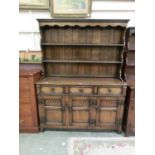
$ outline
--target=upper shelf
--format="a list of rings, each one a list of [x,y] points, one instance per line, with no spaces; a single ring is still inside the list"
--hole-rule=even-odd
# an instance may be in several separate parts
[[[123,62],[119,61],[104,61],[98,60],[100,61],[90,60],[44,60],[41,62],[54,63],[93,63],[97,64],[95,63],[100,64],[120,64]]]
[[[112,46],[117,47],[115,46],[122,47],[124,46],[124,44],[78,44],[72,43],[74,44],[68,43],[41,43],[42,46],[110,46],[108,47]]]

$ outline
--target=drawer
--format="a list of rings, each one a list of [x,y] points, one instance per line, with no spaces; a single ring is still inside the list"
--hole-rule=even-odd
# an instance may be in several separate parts
[[[31,104],[20,104],[19,107],[19,114],[22,115],[31,115],[32,114],[31,111]]]
[[[50,93],[57,94],[62,94],[64,90],[63,87],[52,86],[50,87],[46,86],[42,86],[40,92],[46,94],[52,94]]]
[[[93,93],[93,89],[90,87],[70,87],[69,91],[71,95],[72,94],[84,94],[88,95]]]
[[[102,87],[98,88],[98,94],[101,95],[121,95],[122,93],[122,88],[120,87],[109,88],[107,87]]]
[[[19,124],[20,128],[34,127],[33,126],[33,121],[32,116],[20,116],[19,120]]]

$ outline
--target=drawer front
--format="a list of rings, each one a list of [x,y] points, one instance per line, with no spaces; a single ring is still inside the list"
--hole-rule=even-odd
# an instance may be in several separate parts
[[[88,87],[83,88],[85,87],[70,87],[69,91],[71,95],[72,94],[84,94],[88,95],[93,93],[93,92],[92,88]]]
[[[33,127],[33,123],[32,116],[20,116],[19,121],[19,126],[20,128],[24,128]]]
[[[120,87],[110,88],[104,87],[100,87],[98,90],[99,95],[121,95],[122,93],[122,88]]]
[[[21,115],[31,115],[32,114],[31,111],[31,105],[29,104],[20,104],[19,107],[20,108],[19,113]]]
[[[64,90],[63,87],[58,87],[54,86],[50,87],[46,86],[42,86],[41,89],[41,91],[39,92],[46,94],[52,94],[50,93],[55,94],[62,94]]]

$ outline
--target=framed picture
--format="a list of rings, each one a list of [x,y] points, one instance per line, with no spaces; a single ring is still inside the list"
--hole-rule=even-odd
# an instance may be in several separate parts
[[[37,51],[32,51],[26,52],[28,51],[19,51],[19,63],[42,63],[42,53]]]
[[[91,15],[92,0],[50,0],[50,7],[51,15],[55,17],[86,17]]]
[[[19,8],[22,9],[49,9],[49,0],[19,0]]]

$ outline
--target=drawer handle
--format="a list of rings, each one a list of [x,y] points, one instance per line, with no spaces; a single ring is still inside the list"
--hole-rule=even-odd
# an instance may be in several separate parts
[[[82,93],[83,93],[83,89],[79,89],[79,92]]]
[[[111,89],[108,89],[108,92],[111,93]]]
[[[51,91],[54,92],[55,90],[55,88],[51,88]]]

